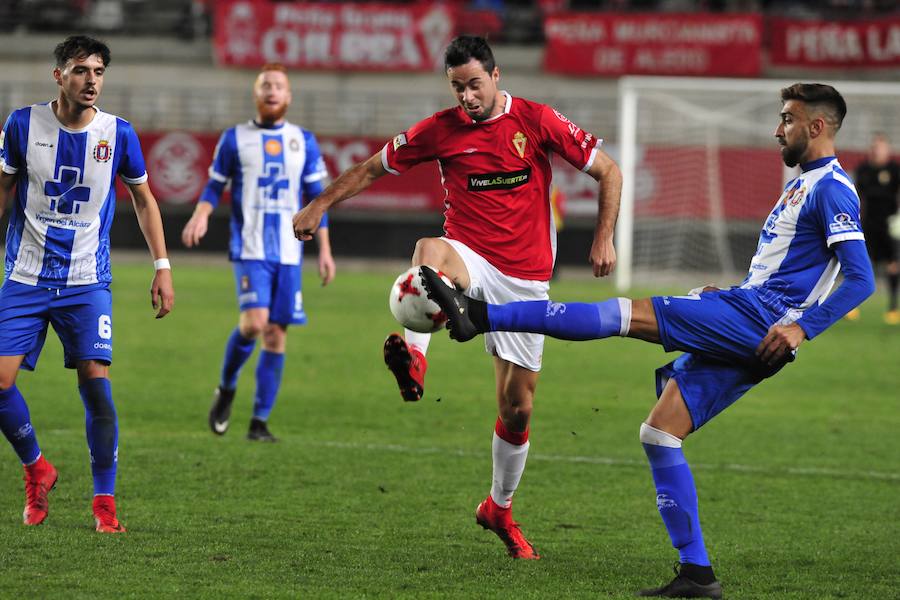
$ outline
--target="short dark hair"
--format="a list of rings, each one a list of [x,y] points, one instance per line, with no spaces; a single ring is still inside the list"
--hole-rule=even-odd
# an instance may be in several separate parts
[[[799,100],[822,112],[831,126],[837,131],[841,126],[847,111],[847,107],[845,101],[839,92],[833,87],[829,85],[816,83],[796,83],[781,90],[781,98],[783,103],[789,100]]]
[[[453,39],[445,50],[445,70],[467,64],[472,59],[478,60],[486,72],[492,73],[496,65],[492,51],[484,37],[468,35],[460,35]]]
[[[62,68],[66,65],[69,60],[75,58],[85,58],[95,54],[99,54],[103,63],[104,67],[108,66],[111,60],[111,56],[109,48],[105,43],[90,37],[81,35],[68,36],[64,41],[57,45],[54,51],[57,67]]]

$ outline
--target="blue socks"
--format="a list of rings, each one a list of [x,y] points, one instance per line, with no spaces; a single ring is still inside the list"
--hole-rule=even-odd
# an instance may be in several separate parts
[[[487,304],[487,313],[491,331],[518,331],[545,334],[559,339],[579,341],[626,335],[630,326],[631,314],[631,301],[624,298],[614,298],[598,303],[556,303],[549,301],[533,301],[515,302],[501,305]]]
[[[697,494],[691,471],[683,454],[680,439],[667,433],[643,424],[641,428],[641,441],[649,461],[657,493],[657,507],[671,539],[673,545],[679,552],[679,562],[702,566],[710,566],[699,521]]]
[[[40,450],[30,420],[30,414],[23,397],[15,385],[0,392],[0,429],[10,443],[24,465],[33,463],[40,456]]]
[[[284,354],[261,350],[256,371],[256,380],[257,384],[253,415],[255,419],[267,420],[275,403],[276,396],[281,382],[284,363]]]
[[[112,399],[110,380],[105,378],[95,378],[87,381],[78,387],[85,409],[86,436],[91,456],[91,466],[94,484],[94,495],[114,495],[117,466],[118,436],[117,416]]]
[[[241,336],[239,329],[235,328],[227,342],[220,384],[223,389],[232,390],[236,388],[238,376],[243,365],[252,353],[255,346],[255,339],[247,339]]]

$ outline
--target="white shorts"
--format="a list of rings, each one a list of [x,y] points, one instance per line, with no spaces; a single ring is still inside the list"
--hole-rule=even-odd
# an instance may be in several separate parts
[[[549,299],[549,281],[542,281],[522,279],[506,275],[501,272],[480,255],[461,242],[443,237],[441,239],[451,245],[461,258],[466,266],[470,281],[466,294],[473,298],[496,304],[520,301]],[[486,351],[490,354],[534,372],[540,371],[541,367],[544,338],[543,334],[508,332],[489,332],[484,335]]]

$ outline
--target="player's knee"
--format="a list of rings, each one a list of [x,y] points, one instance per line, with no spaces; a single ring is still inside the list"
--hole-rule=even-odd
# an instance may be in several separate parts
[[[10,389],[15,385],[16,377],[16,371],[11,373],[0,373],[0,392],[4,392]]]
[[[419,265],[425,264],[433,266],[442,266],[446,244],[438,238],[422,238],[417,241],[413,256],[413,263]]]
[[[673,448],[680,448],[682,445],[682,439],[677,436],[662,429],[653,426],[645,422],[641,424],[639,435],[640,442],[647,445],[668,447]]]
[[[272,352],[284,353],[286,345],[286,329],[281,325],[269,323],[264,328],[262,333],[263,349]]]
[[[531,416],[533,404],[533,393],[524,392],[521,390],[516,390],[504,389],[499,400],[499,412],[505,426],[512,431],[520,432],[527,429]]]
[[[255,340],[264,332],[265,324],[262,320],[254,319],[243,319],[239,327],[239,330],[242,337],[249,340]]]

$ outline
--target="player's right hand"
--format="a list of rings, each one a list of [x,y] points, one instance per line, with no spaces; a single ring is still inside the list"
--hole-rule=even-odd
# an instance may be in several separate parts
[[[158,319],[163,317],[173,309],[175,300],[175,293],[170,269],[159,269],[156,273],[151,284],[151,304],[154,310],[158,310],[156,317]]]
[[[207,232],[208,226],[208,217],[198,214],[194,214],[189,220],[183,229],[181,238],[183,243],[187,248],[191,248],[199,244],[199,241],[204,237]]]
[[[323,211],[319,209],[316,202],[311,202],[304,207],[294,215],[292,222],[295,236],[298,240],[303,241],[311,240],[320,223]]]

